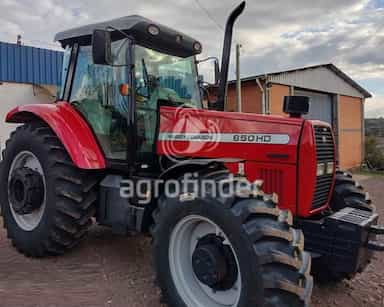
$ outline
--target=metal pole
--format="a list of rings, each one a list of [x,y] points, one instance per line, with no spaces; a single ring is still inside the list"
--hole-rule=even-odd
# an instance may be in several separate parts
[[[236,86],[237,100],[236,98],[237,106],[237,110],[238,112],[242,112],[242,102],[241,87],[240,68],[240,54],[241,44],[237,44],[236,47]]]
[[[267,113],[266,100],[266,96],[265,91],[259,79],[260,78],[256,78],[256,82],[262,94],[262,112],[260,113],[265,114]]]

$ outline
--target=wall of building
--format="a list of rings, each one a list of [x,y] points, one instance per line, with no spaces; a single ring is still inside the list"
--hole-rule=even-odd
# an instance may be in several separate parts
[[[259,87],[255,81],[247,81],[242,83],[242,112],[249,113],[257,113],[262,114],[262,93]],[[236,100],[236,84],[231,84],[228,86],[228,90],[227,111],[232,112],[237,111]]]
[[[344,96],[339,96],[338,103],[339,117],[338,115],[339,129],[339,151],[340,167],[343,169],[348,169],[360,166],[363,156],[363,149],[362,120],[363,116],[362,99],[360,98]]]
[[[290,94],[290,87],[285,85],[276,84],[272,84],[270,88],[268,89],[269,103],[269,110],[270,114],[275,115],[286,115],[283,111],[283,101],[285,96],[289,96]]]
[[[46,84],[59,85],[61,82],[61,76],[63,57],[63,52],[59,51],[45,49],[32,47],[27,46],[0,42],[0,80],[3,81],[30,84]]]
[[[54,101],[55,99],[56,86],[46,86],[42,87],[37,85],[18,83],[12,83],[4,82],[0,84],[0,147],[2,151],[4,149],[4,145],[6,141],[9,137],[10,132],[16,128],[15,124],[9,124],[5,123],[5,118],[7,113],[13,108],[19,105],[31,104],[36,103],[50,103]]]
[[[242,82],[242,111],[248,113],[255,113],[262,114],[262,98],[263,94],[256,82],[254,80],[250,81]],[[287,115],[282,112],[283,109],[283,102],[284,96],[290,96],[290,87],[285,85],[275,84],[271,84],[267,91],[268,91],[269,101],[269,110],[270,114],[275,115]],[[237,110],[236,101],[236,84],[231,83],[228,88],[227,111],[233,112]]]

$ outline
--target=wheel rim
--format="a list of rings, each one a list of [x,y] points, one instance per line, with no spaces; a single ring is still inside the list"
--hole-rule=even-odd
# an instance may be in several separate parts
[[[170,270],[176,288],[179,294],[187,306],[211,307],[237,306],[240,299],[241,289],[241,274],[237,256],[231,243],[219,226],[207,218],[197,215],[192,215],[186,217],[179,222],[173,230],[170,238],[169,257]],[[232,288],[224,291],[216,291],[208,286],[199,281],[194,271],[192,263],[192,256],[200,238],[213,234],[223,239],[223,244],[230,247],[236,261],[238,275],[237,279]]]
[[[18,169],[24,167],[29,168],[39,173],[43,179],[44,191],[44,195],[42,205],[28,214],[19,214],[14,210],[13,205],[9,198],[10,208],[11,212],[18,226],[22,229],[26,231],[33,231],[40,223],[44,213],[46,205],[46,184],[44,172],[41,164],[37,157],[32,153],[28,151],[22,151],[15,157],[11,165],[8,178],[8,195],[10,195],[10,184],[13,173]]]

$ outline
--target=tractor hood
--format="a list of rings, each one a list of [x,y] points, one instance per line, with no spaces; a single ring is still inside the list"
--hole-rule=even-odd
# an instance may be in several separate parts
[[[299,141],[301,130],[304,120],[302,119],[239,113],[222,112],[218,111],[199,110],[188,108],[160,107],[160,124],[157,148],[159,154],[174,157],[224,158],[244,159],[248,161],[296,163],[297,159],[297,145]]]

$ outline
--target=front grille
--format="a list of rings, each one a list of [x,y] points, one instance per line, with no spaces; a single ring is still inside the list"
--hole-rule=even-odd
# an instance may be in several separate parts
[[[317,177],[316,188],[314,196],[312,203],[312,209],[320,208],[321,207],[325,204],[328,199],[332,182],[333,175],[325,175],[323,176]]]
[[[317,163],[322,163],[333,162],[335,156],[333,135],[330,127],[314,126],[315,135],[316,149],[317,159]],[[316,187],[314,196],[312,204],[312,209],[316,209],[321,207],[327,202],[328,198],[332,184],[333,174],[317,177]]]
[[[315,126],[314,128],[315,132],[316,150],[317,154],[317,159],[318,163],[330,161],[334,161],[334,144],[332,132],[330,128],[328,127]]]

